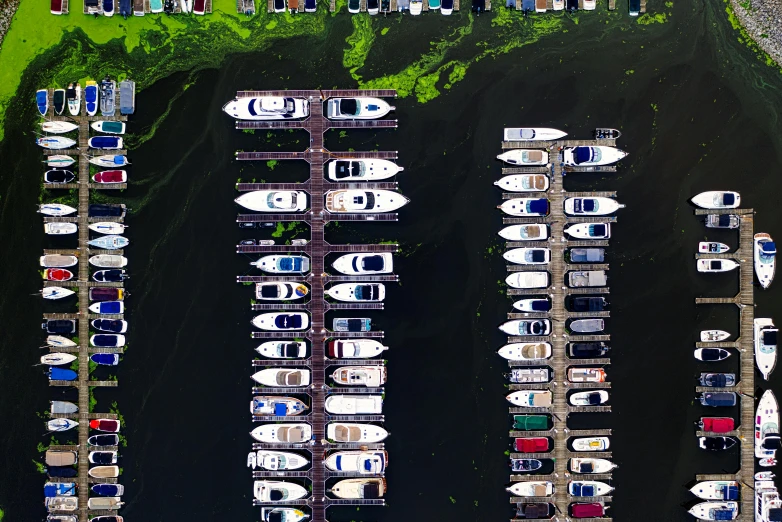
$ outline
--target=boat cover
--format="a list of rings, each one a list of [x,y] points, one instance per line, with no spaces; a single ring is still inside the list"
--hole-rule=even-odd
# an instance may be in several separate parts
[[[104,434],[102,435],[94,435],[88,438],[88,442],[90,445],[97,446],[112,446],[117,445],[118,441],[118,436],[114,434]],[[106,355],[105,353],[100,355]],[[113,494],[108,496],[114,496]]]
[[[115,420],[109,419],[97,419],[95,420],[91,420],[89,424],[90,428],[102,431],[113,432],[118,431],[119,426],[119,422]]]
[[[50,170],[46,172],[45,177],[46,181],[52,183],[69,183],[75,179],[75,175],[71,171],[65,170]]]
[[[734,420],[731,418],[702,417],[703,431],[718,433],[724,433],[732,431],[735,427]]]
[[[718,216],[718,221],[717,219],[718,226],[723,227],[730,227],[731,225],[732,219],[732,215],[724,214]]]
[[[287,343],[282,346],[282,355],[285,357],[294,358],[299,356],[299,347],[298,343]]]
[[[598,503],[594,503],[584,504],[577,503],[572,505],[572,515],[579,518],[600,517],[604,515],[604,509],[602,505]]]
[[[65,369],[56,367],[51,367],[49,370],[49,380],[73,381],[78,378],[78,374],[74,371],[69,369]]]
[[[574,201],[574,212],[577,213],[587,212],[587,213],[596,211],[597,207],[596,200],[589,198],[584,199],[580,198],[576,198]]]
[[[110,170],[96,173],[94,177],[95,182],[104,183],[119,183],[123,182],[123,172],[120,170]]]
[[[578,472],[581,473],[593,473],[594,471],[594,465],[591,463],[587,462],[583,462],[579,464]]]
[[[357,300],[376,300],[379,298],[378,285],[374,284],[367,284],[365,285],[357,285],[354,290],[354,294]]]
[[[275,317],[275,325],[277,328],[294,329],[301,328],[303,323],[302,322],[302,317],[297,314],[281,314]]]
[[[598,392],[592,392],[587,395],[588,403],[588,404],[593,405],[597,405],[601,404],[601,394]]]
[[[301,257],[295,256],[290,257],[283,257],[277,260],[277,266],[278,270],[283,271],[293,271],[297,272],[302,271],[301,267],[302,265],[301,261],[302,261]]]
[[[534,300],[531,307],[533,311],[549,311],[551,308],[551,303],[547,300]]]
[[[716,348],[704,348],[701,352],[701,359],[704,361],[717,361],[723,359],[725,350]]]
[[[739,500],[739,486],[729,485],[722,489],[723,496],[722,500]]]
[[[531,471],[536,470],[542,467],[542,463],[536,459],[512,459],[511,463],[511,467],[512,471],[516,472]]]
[[[276,380],[277,384],[282,385],[293,386],[297,386],[301,385],[301,379],[302,375],[300,371],[279,371],[276,375]]]
[[[362,259],[362,269],[366,271],[371,271],[375,272],[380,271],[384,269],[384,261],[382,256],[378,255],[374,255],[370,256],[367,256]]]
[[[53,497],[62,496],[71,496],[75,494],[76,488],[76,483],[49,483],[44,485],[44,496],[49,498]]]
[[[91,340],[94,346],[99,347],[117,347],[119,340],[117,335],[111,334],[104,335],[102,334],[95,334]]]
[[[525,453],[535,453],[549,450],[549,441],[547,438],[537,437],[535,438],[517,438],[514,445],[516,450],[517,451]]]
[[[767,255],[775,254],[776,250],[775,243],[770,241],[766,241],[766,242],[761,243],[761,249],[764,254],[769,254]]]
[[[585,484],[574,482],[572,485],[572,491],[573,496],[578,496],[587,497],[596,496],[597,492],[595,486],[589,484]]]
[[[733,509],[714,509],[711,513],[713,517],[712,520],[719,521],[733,520],[736,514]]]
[[[120,282],[124,280],[124,270],[118,269],[111,269],[107,270],[102,270],[95,273],[93,277],[96,281],[107,282]],[[106,313],[119,313],[119,302],[116,303],[117,311],[115,312],[103,312]],[[102,309],[104,305],[101,305],[101,309]]]
[[[370,322],[366,319],[362,319],[354,318],[352,319],[335,319],[334,321],[335,325],[340,323],[343,328],[343,331],[353,332],[370,331]],[[344,328],[346,325],[346,331]]]
[[[62,478],[66,478],[73,477],[77,476],[78,472],[75,468],[71,467],[63,466],[48,466],[47,469],[47,475],[51,478],[55,477]]]
[[[770,346],[777,346],[777,336],[778,330],[774,329],[768,329],[763,331],[762,341],[763,345]]]
[[[766,450],[775,450],[779,449],[782,445],[782,441],[778,434],[766,434],[762,440],[761,447]]]
[[[135,107],[134,97],[135,91],[135,82],[126,80],[120,82],[119,86],[120,94],[120,114],[126,115],[134,113]]]
[[[91,487],[91,489],[94,493],[98,495],[112,497],[117,496],[120,489],[116,484],[96,484]]]
[[[335,177],[338,179],[344,179],[342,178],[350,177],[351,173],[351,164],[355,162],[345,161],[337,161],[335,167]]]
[[[729,206],[734,204],[735,202],[735,195],[732,193],[724,193],[722,196],[722,202],[724,206]]]
[[[720,407],[727,406],[734,406],[736,403],[736,394],[733,392],[708,392],[703,394],[701,400],[702,404],[708,406]]]
[[[733,446],[734,442],[732,439],[723,437],[704,437],[703,442],[703,448],[707,450],[716,451],[727,449]]]
[[[275,299],[280,297],[280,292],[279,287],[275,284],[266,284],[261,286],[260,291],[262,299],[263,298]]]
[[[120,217],[124,215],[125,209],[124,205],[95,204],[90,204],[88,210],[89,217]]]
[[[630,13],[636,13],[636,14],[640,12],[640,0],[629,0],[629,7]]]
[[[608,348],[602,343],[594,342],[592,343],[572,343],[570,346],[570,353],[572,358],[589,358],[598,357],[604,355]]]
[[[536,199],[530,200],[527,204],[527,209],[529,213],[534,214],[548,214],[548,200],[543,198],[540,199]]]
[[[541,263],[545,261],[545,256],[546,252],[544,250],[540,249],[531,250],[530,261],[537,263]]]
[[[273,511],[268,513],[265,519],[265,522],[286,522],[286,514],[283,512],[277,511]]]
[[[89,289],[89,299],[92,301],[96,301],[100,302],[105,301],[116,301],[122,298],[122,289],[118,288],[111,288],[95,287]]]
[[[43,115],[45,109],[48,104],[48,93],[45,91],[37,91],[36,94],[36,102],[40,111]]]
[[[121,301],[107,301],[101,302],[99,310],[101,314],[119,314],[121,309]]]
[[[316,8],[316,0],[305,0],[305,10],[308,11],[314,11]]]
[[[356,99],[350,98],[344,98],[339,101],[339,114],[353,116],[358,115],[360,111],[359,105]]]
[[[90,360],[95,363],[101,365],[113,366],[118,364],[118,354],[97,353],[90,355]]]
[[[514,421],[513,428],[517,430],[524,430],[528,431],[535,430],[546,430],[548,427],[548,417],[541,415],[514,415]]]
[[[122,122],[114,121],[103,121],[101,127],[102,132],[113,133],[118,133],[122,132],[123,128]]]
[[[574,163],[579,164],[590,161],[592,157],[591,147],[585,146],[579,146],[574,148],[573,153]]]
[[[589,235],[593,237],[601,237],[606,235],[606,224],[594,224],[589,226]]]
[[[767,513],[768,515],[768,521],[771,522],[782,522],[782,508],[772,508],[774,509],[769,509]]]
[[[111,464],[114,459],[114,452],[104,451],[106,452],[93,452],[91,456],[92,462],[96,464],[106,465]]]
[[[548,518],[549,512],[550,511],[549,504],[541,503],[531,503],[529,504],[518,504],[517,515],[522,516],[527,519],[541,519]]]
[[[74,333],[76,330],[76,325],[74,320],[59,319],[61,320],[49,320],[44,323],[45,330],[49,333],[57,334],[60,333]]]
[[[584,311],[603,311],[605,302],[604,298],[598,297],[576,297],[571,300],[572,310],[577,312]]]
[[[125,325],[124,325],[122,320],[99,319],[92,321],[92,326],[99,330],[107,332],[116,333],[121,333]]]
[[[77,460],[77,456],[76,452],[70,451],[56,451],[48,450],[45,455],[45,464],[52,466],[69,466],[75,464]]]
[[[604,261],[604,248],[575,248],[570,251],[570,262],[600,262]]]

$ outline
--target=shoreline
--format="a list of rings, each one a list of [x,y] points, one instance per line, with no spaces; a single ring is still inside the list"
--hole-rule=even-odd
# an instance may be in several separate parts
[[[730,0],[727,10],[732,25],[753,42],[760,50],[766,54],[766,64],[782,69],[782,0]]]
[[[7,1],[0,1],[0,47],[1,49],[6,34],[9,29],[14,16],[19,5],[19,0],[9,0]]]

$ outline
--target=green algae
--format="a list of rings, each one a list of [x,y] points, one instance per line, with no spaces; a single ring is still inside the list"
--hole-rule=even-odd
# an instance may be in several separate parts
[[[641,25],[647,25],[659,23],[659,24],[666,23],[668,20],[666,13],[656,13],[652,14],[650,13],[646,13],[637,18],[636,22]]]
[[[384,27],[380,32],[380,34],[384,36],[385,35],[390,31],[390,28],[388,27]]]
[[[355,80],[360,81],[362,77],[355,72],[363,67],[376,36],[373,26],[372,18],[368,14],[362,13],[361,14],[352,16],[351,19],[353,26],[353,33],[345,39],[350,47],[344,49],[342,62],[344,67],[349,70],[350,74]]]

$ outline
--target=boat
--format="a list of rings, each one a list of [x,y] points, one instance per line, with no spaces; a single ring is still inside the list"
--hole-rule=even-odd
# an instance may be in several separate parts
[[[349,302],[380,302],[384,300],[385,296],[385,286],[381,283],[341,283],[328,288],[325,292],[326,295],[338,301]]]
[[[272,508],[268,507],[262,507],[261,509],[260,522],[301,522],[310,516],[298,509],[287,507]]]
[[[594,390],[592,391],[576,392],[569,396],[569,403],[574,406],[593,406],[603,404],[609,400],[609,393],[604,390]]]
[[[735,269],[739,267],[739,263],[730,259],[697,259],[697,271],[705,273],[716,272],[727,272]]]
[[[116,82],[107,77],[100,83],[100,110],[102,116],[113,116],[115,113]],[[113,4],[113,0],[103,0],[104,4],[104,15],[105,13],[105,4],[109,3]]]
[[[506,277],[505,281],[511,288],[520,288],[524,289],[531,288],[547,288],[549,285],[549,275],[547,271],[527,271],[523,272],[515,272]]]
[[[517,482],[508,488],[505,489],[514,496],[527,497],[542,497],[551,496],[553,493],[553,483],[548,481],[525,481],[523,482]]]
[[[42,329],[48,333],[59,334],[71,334],[76,332],[76,321],[71,319],[61,319],[57,320],[47,320],[42,323]]]
[[[310,425],[305,423],[278,423],[274,424],[264,424],[257,427],[249,433],[256,441],[267,443],[308,443],[312,437],[312,429]]]
[[[49,478],[54,480],[58,480],[64,478],[70,478],[74,477],[78,475],[78,470],[72,467],[68,466],[47,466],[46,473]]]
[[[699,482],[690,488],[690,492],[700,499],[711,500],[739,500],[740,496],[740,492],[739,483],[735,481],[713,480]]]
[[[78,455],[76,451],[56,450],[47,450],[45,454],[45,464],[48,466],[68,466],[76,464],[78,461]]]
[[[317,7],[316,0],[305,0],[305,13],[314,13],[317,11]],[[254,14],[254,6],[252,9],[252,13],[248,13],[250,14]]]
[[[718,242],[698,242],[698,253],[715,253],[717,254],[726,252],[731,248],[726,244]]]
[[[65,269],[53,268],[55,269],[48,269],[44,270],[43,277],[45,280],[54,281],[67,281],[73,278],[73,273]]]
[[[255,381],[265,386],[276,387],[296,387],[309,386],[311,381],[311,373],[309,369],[287,368],[266,368],[255,373],[250,377]]]
[[[580,312],[593,312],[604,311],[607,306],[607,300],[603,297],[598,297],[594,296],[586,297],[569,296],[566,300],[566,307],[569,311]]]
[[[377,189],[373,190],[351,189],[329,190],[325,195],[326,200],[325,205],[327,211],[337,213],[372,213],[391,212],[400,208],[408,203],[409,199],[394,190]]]
[[[688,510],[691,515],[700,520],[717,521],[734,520],[738,515],[739,506],[737,502],[718,502],[710,501],[697,504]]]
[[[377,181],[389,178],[404,170],[404,168],[389,160],[369,159],[360,159],[346,158],[329,162],[327,169],[327,176],[329,180],[340,182],[367,181]]]
[[[76,495],[77,486],[75,482],[46,482],[44,485],[44,497],[48,498],[59,497],[68,497]]]
[[[758,481],[771,480],[775,478],[775,474],[773,472],[769,471],[764,471],[756,473],[755,472],[754,479]]]
[[[524,299],[514,302],[512,306],[516,309],[523,312],[547,312],[551,310],[551,302],[549,299],[537,298],[531,298],[529,299]]]
[[[602,332],[604,329],[604,319],[593,319],[580,319],[571,321],[568,328],[572,333],[587,333]]]
[[[62,347],[74,347],[78,345],[75,342],[65,337],[58,335],[49,335],[46,340],[47,344],[51,346]]]
[[[295,453],[270,450],[258,450],[256,454],[256,464],[263,469],[271,471],[282,471],[299,469],[309,464],[308,459]]]
[[[525,225],[513,225],[506,227],[499,231],[499,235],[503,238],[509,241],[540,241],[548,239],[548,227],[544,224],[527,224]]]
[[[265,395],[253,396],[250,406],[251,414],[257,416],[287,416],[303,414],[308,408],[306,404],[302,401],[293,397],[289,397]]]
[[[119,137],[111,136],[97,136],[88,139],[88,147],[96,149],[122,149],[123,145],[123,139]]]
[[[755,495],[755,522],[773,522],[782,519],[782,500],[773,481],[774,473],[766,472],[756,473],[756,480],[754,485]]]
[[[704,330],[700,332],[700,342],[717,342],[722,341],[730,337],[730,333],[722,330]]]
[[[49,512],[55,511],[57,512],[61,511],[70,512],[78,510],[78,497],[50,497],[45,499],[44,505]]]
[[[525,453],[538,453],[547,452],[552,449],[549,439],[545,437],[522,437],[520,438],[515,438],[513,446],[516,452]]]
[[[72,255],[52,254],[40,256],[39,261],[41,267],[58,267],[60,268],[71,267],[78,263],[78,258]]]
[[[81,87],[79,83],[73,84],[71,82],[66,90],[66,95],[67,105],[69,113],[73,116],[78,116],[80,112],[81,108]]]
[[[53,95],[53,105],[55,114],[62,115],[65,109],[66,104],[65,97],[65,89],[55,89]]]
[[[508,192],[546,192],[549,188],[549,179],[546,175],[540,174],[521,174],[519,175],[511,175],[505,176],[494,182],[494,185]]]
[[[115,250],[123,248],[129,245],[130,241],[125,237],[117,235],[105,235],[88,241],[87,244],[96,248],[108,250]]]
[[[88,459],[90,463],[103,465],[116,464],[117,460],[117,451],[90,451],[88,455]]]
[[[641,7],[641,0],[629,0],[629,15],[632,16],[639,16]]]
[[[382,99],[369,97],[351,97],[349,98],[330,98],[327,102],[326,115],[329,119],[336,120],[375,119],[381,118],[396,109]],[[411,15],[413,9],[411,5]]]
[[[566,133],[554,128],[504,128],[503,135],[503,141],[551,141],[560,139],[568,135]]]
[[[549,212],[549,203],[547,199],[543,198],[518,198],[506,200],[500,205],[497,208],[502,210],[505,214],[513,216],[546,216]]]
[[[564,229],[564,232],[574,238],[581,239],[609,239],[611,236],[611,230],[610,223],[581,223],[577,224],[571,224]]]
[[[99,183],[103,184],[110,183],[124,183],[128,181],[127,172],[124,170],[110,170],[106,171],[102,171],[97,173],[92,176],[93,183]]]
[[[763,394],[756,409],[754,431],[754,453],[756,458],[763,459],[776,459],[776,452],[780,446],[779,413],[778,403],[772,390],[766,390]]]
[[[596,8],[596,0],[584,0],[583,3],[583,9],[586,10],[595,10]]]
[[[102,465],[93,467],[88,470],[88,476],[96,478],[115,478],[119,476],[119,467],[114,465]]]
[[[609,473],[618,466],[608,459],[578,458],[571,458],[569,461],[569,468],[572,473],[587,474],[598,474]]]
[[[103,155],[99,156],[94,156],[89,158],[90,163],[101,167],[114,168],[128,165],[130,164],[126,156],[122,155]]]
[[[552,374],[548,368],[513,368],[508,376],[509,381],[517,384],[540,383],[550,382]]]
[[[91,126],[95,131],[107,134],[113,134],[120,135],[125,134],[126,128],[126,123],[119,121],[106,121],[100,120],[100,121],[91,122]]]
[[[48,109],[48,105],[49,101],[48,96],[48,89],[40,89],[36,91],[36,104],[39,112],[41,116],[46,116]]]
[[[519,360],[542,360],[550,358],[552,354],[552,346],[548,343],[511,343],[504,346],[498,350],[498,354],[505,359],[514,361]]]
[[[700,385],[706,387],[731,387],[736,385],[736,375],[733,373],[710,373],[704,372],[700,374],[699,381]]]
[[[92,279],[97,282],[121,282],[128,278],[125,270],[119,269],[107,269],[105,270],[98,270],[92,274]]]
[[[117,446],[120,441],[119,436],[115,434],[100,434],[88,437],[88,445],[93,446]]]
[[[545,336],[551,334],[551,322],[547,319],[530,319],[526,320],[511,320],[506,322],[499,326],[500,330],[511,336]]]
[[[331,492],[335,497],[343,499],[378,499],[383,498],[386,490],[386,482],[384,478],[355,478],[339,480],[332,486]]]
[[[376,415],[382,413],[383,403],[383,395],[329,395],[325,400],[325,407],[327,412],[339,415]]]
[[[585,167],[609,165],[619,161],[629,154],[617,148],[608,146],[576,146],[574,147],[564,147],[563,152],[563,162],[565,166],[570,166]]]
[[[293,312],[285,313],[274,312],[257,315],[252,321],[253,325],[262,330],[273,331],[296,330],[306,330],[309,326],[309,315],[304,312]]]
[[[338,332],[364,332],[371,331],[371,318],[334,318],[332,325],[333,331]]]
[[[440,11],[442,15],[450,16],[453,11],[454,4],[453,0],[441,0],[441,7]],[[384,8],[384,12],[388,12],[388,10]]]
[[[87,227],[91,230],[103,234],[122,234],[127,226],[121,223],[111,222],[97,222],[95,223],[90,223]]]
[[[126,79],[119,82],[120,103],[120,115],[129,115],[135,113],[135,82],[131,80]]]
[[[753,324],[753,333],[755,349],[755,357],[757,366],[764,379],[768,380],[775,367],[777,356],[777,341],[778,331],[775,327],[772,319],[768,318],[755,318]]]
[[[581,358],[597,358],[605,356],[610,351],[610,347],[603,342],[586,342],[582,343],[568,343],[567,348],[567,353],[569,357],[578,359]]]
[[[250,210],[261,212],[301,212],[307,209],[307,197],[305,191],[283,190],[275,191],[261,190],[256,191],[246,192],[234,200],[239,205]]]
[[[66,155],[49,155],[46,159],[47,166],[54,167],[66,167],[71,165],[75,163],[75,159],[70,156]]]
[[[583,437],[581,438],[576,438],[572,439],[572,444],[573,450],[577,452],[600,451],[607,451],[610,447],[610,439],[607,437]]]
[[[393,254],[389,252],[385,253],[360,253],[348,254],[338,257],[331,266],[340,273],[350,275],[393,273]]]
[[[38,212],[44,215],[48,216],[59,217],[68,215],[77,212],[77,209],[70,206],[61,204],[52,203],[50,204],[40,204]]]
[[[89,300],[92,301],[120,301],[124,299],[125,292],[123,288],[91,287],[88,292]]]
[[[722,214],[718,215],[712,214],[706,215],[705,226],[708,228],[714,228],[737,229],[741,223],[738,215],[728,214]]]
[[[62,401],[50,401],[50,414],[70,414],[78,412],[78,406],[72,402]]]
[[[567,377],[569,382],[606,382],[607,373],[601,368],[570,367],[567,371]]]
[[[329,342],[327,353],[329,357],[341,359],[352,359],[376,357],[389,348],[378,341],[370,339],[336,339]]]
[[[549,429],[550,420],[548,416],[544,415],[514,415],[513,430],[530,431],[545,431]]]
[[[532,502],[528,503],[516,503],[516,519],[528,519],[549,520],[552,518],[553,514],[552,504],[548,503]]]
[[[96,484],[91,486],[91,491],[96,494],[105,497],[121,497],[124,493],[124,486],[119,484]]]
[[[88,116],[93,116],[97,113],[99,101],[98,87],[96,82],[92,80],[87,80],[84,92],[85,98],[85,108]]]
[[[387,375],[387,370],[385,366],[380,365],[368,366],[351,366],[339,367],[331,374],[331,378],[338,384],[354,386],[377,387],[381,386],[386,383]]]
[[[96,319],[91,321],[91,326],[97,330],[102,332],[121,333],[125,333],[127,329],[128,322],[123,320],[103,319]]]
[[[704,406],[715,407],[731,407],[737,405],[737,394],[733,392],[702,392],[699,398],[699,402]]]
[[[109,419],[94,419],[89,421],[89,428],[99,431],[113,433],[118,433],[120,430],[120,426],[121,422],[119,420]]]
[[[95,334],[90,337],[90,345],[96,347],[121,347],[125,345],[125,339],[124,335],[110,334]]]
[[[192,10],[193,14],[200,15],[204,15],[205,13],[205,0],[191,0],[193,1],[192,6]]]
[[[90,204],[88,207],[88,217],[94,218],[95,217],[108,217],[123,218],[127,210],[126,204]]]
[[[699,348],[694,351],[695,358],[701,361],[708,362],[712,362],[721,361],[727,358],[731,355],[727,350],[719,348]]]
[[[76,180],[76,175],[72,171],[66,170],[55,169],[46,171],[44,175],[44,183],[51,184],[58,183],[62,184],[71,183]]]
[[[571,481],[568,485],[568,493],[573,496],[580,497],[591,497],[608,495],[614,488],[603,482],[599,481]]]
[[[546,166],[549,162],[549,154],[545,150],[529,149],[512,149],[498,155],[497,159],[512,165],[529,166]]]
[[[304,256],[299,256],[272,255],[268,256],[264,256],[251,263],[255,267],[269,273],[305,273],[309,271],[310,267],[310,261],[308,257]]]
[[[551,251],[547,248],[514,248],[503,253],[503,259],[512,263],[527,265],[542,264],[548,264],[551,259]]]
[[[45,121],[40,123],[42,131],[49,133],[57,134],[61,134],[71,132],[78,129],[78,125],[69,122],[63,121]]]
[[[308,295],[309,291],[306,285],[295,282],[266,282],[264,283],[256,283],[255,296],[257,300],[278,301],[287,301],[300,299]]]
[[[48,420],[46,425],[48,431],[54,432],[67,431],[76,427],[80,424],[76,421],[65,418],[56,418]]]
[[[550,391],[528,390],[524,390],[522,391],[515,391],[507,395],[506,398],[511,404],[521,407],[527,407],[546,408],[551,406],[552,402],[552,394]]]
[[[48,378],[52,381],[74,381],[78,379],[78,375],[76,371],[73,370],[60,368],[52,366],[48,371]]]
[[[307,348],[306,342],[280,341],[269,341],[263,343],[256,347],[256,351],[261,355],[268,358],[287,359],[306,358]]]
[[[258,480],[253,482],[253,494],[255,499],[261,502],[288,502],[293,500],[302,499],[308,495],[308,490],[300,485],[289,481]]]
[[[163,0],[150,0],[150,13],[160,13],[164,11],[164,5]],[[182,13],[188,13],[189,11],[188,7],[189,3],[184,1],[180,4]]]
[[[363,475],[381,475],[385,472],[388,461],[388,453],[383,450],[375,450],[371,451],[337,451],[329,455],[325,460],[324,465],[331,471],[347,473],[355,473]]]
[[[601,287],[607,285],[607,276],[605,271],[601,270],[597,270],[595,271],[576,271],[568,272],[568,286],[573,288],[584,287]]]
[[[763,289],[768,288],[773,280],[775,272],[775,263],[776,247],[770,235],[766,233],[758,233],[754,235],[754,268],[756,276]]]
[[[89,306],[90,311],[95,314],[120,314],[124,313],[124,303],[121,301],[103,301],[94,303]]]
[[[735,429],[735,421],[729,417],[702,417],[698,423],[699,428],[703,431],[711,433],[719,433],[717,434],[729,433]]]
[[[698,207],[706,209],[724,209],[737,208],[740,204],[740,196],[738,192],[722,191],[706,191],[708,192],[703,192],[691,198],[691,202]]]
[[[602,216],[614,213],[618,210],[626,206],[619,203],[614,199],[605,197],[573,197],[565,199],[564,204],[564,211],[567,215],[584,216]]]
[[[36,142],[40,147],[52,150],[59,149],[67,149],[71,148],[76,144],[75,140],[66,137],[58,136],[48,136],[44,137],[36,138]]]
[[[119,354],[103,353],[95,353],[90,355],[90,361],[98,365],[107,366],[118,366],[120,358]]]
[[[370,424],[333,422],[327,425],[326,435],[328,439],[337,443],[375,443],[383,441],[389,434],[384,428]]]
[[[91,256],[89,259],[89,263],[94,266],[102,268],[121,268],[127,266],[128,261],[126,257],[112,254],[100,254],[95,256]]]
[[[225,104],[222,109],[226,114],[240,120],[281,120],[300,119],[309,116],[309,101],[303,97],[284,97],[268,96],[266,97],[244,98],[237,98]]]
[[[77,356],[67,353],[56,353],[50,353],[40,357],[41,364],[53,366],[60,365],[69,364],[77,359]]]

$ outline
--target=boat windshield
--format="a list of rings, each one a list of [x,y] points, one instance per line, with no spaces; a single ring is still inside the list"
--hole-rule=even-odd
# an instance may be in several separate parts
[[[358,116],[360,113],[360,105],[356,99],[350,98],[344,98],[339,100],[339,113],[343,115],[350,116]]]
[[[776,351],[777,341],[777,337],[778,329],[767,329],[762,331],[762,340],[759,349],[761,353],[766,354],[774,353]]]
[[[520,236],[524,239],[532,239],[536,238],[541,237],[540,228],[536,225],[531,225],[527,226],[522,226],[520,229]]]
[[[377,285],[357,285],[354,290],[354,294],[357,300],[378,300]]]
[[[379,255],[373,255],[371,256],[367,256],[363,258],[361,263],[363,270],[368,271],[378,271],[383,270],[384,266],[383,257]]]
[[[589,235],[592,237],[601,237],[606,235],[606,225],[602,224],[594,224],[589,226]]]
[[[770,264],[774,262],[776,251],[775,243],[770,241],[765,241],[760,243],[759,259],[761,263]]]
[[[366,210],[374,209],[375,205],[375,195],[371,192],[364,192],[363,195],[357,195],[353,197],[354,208]]]

